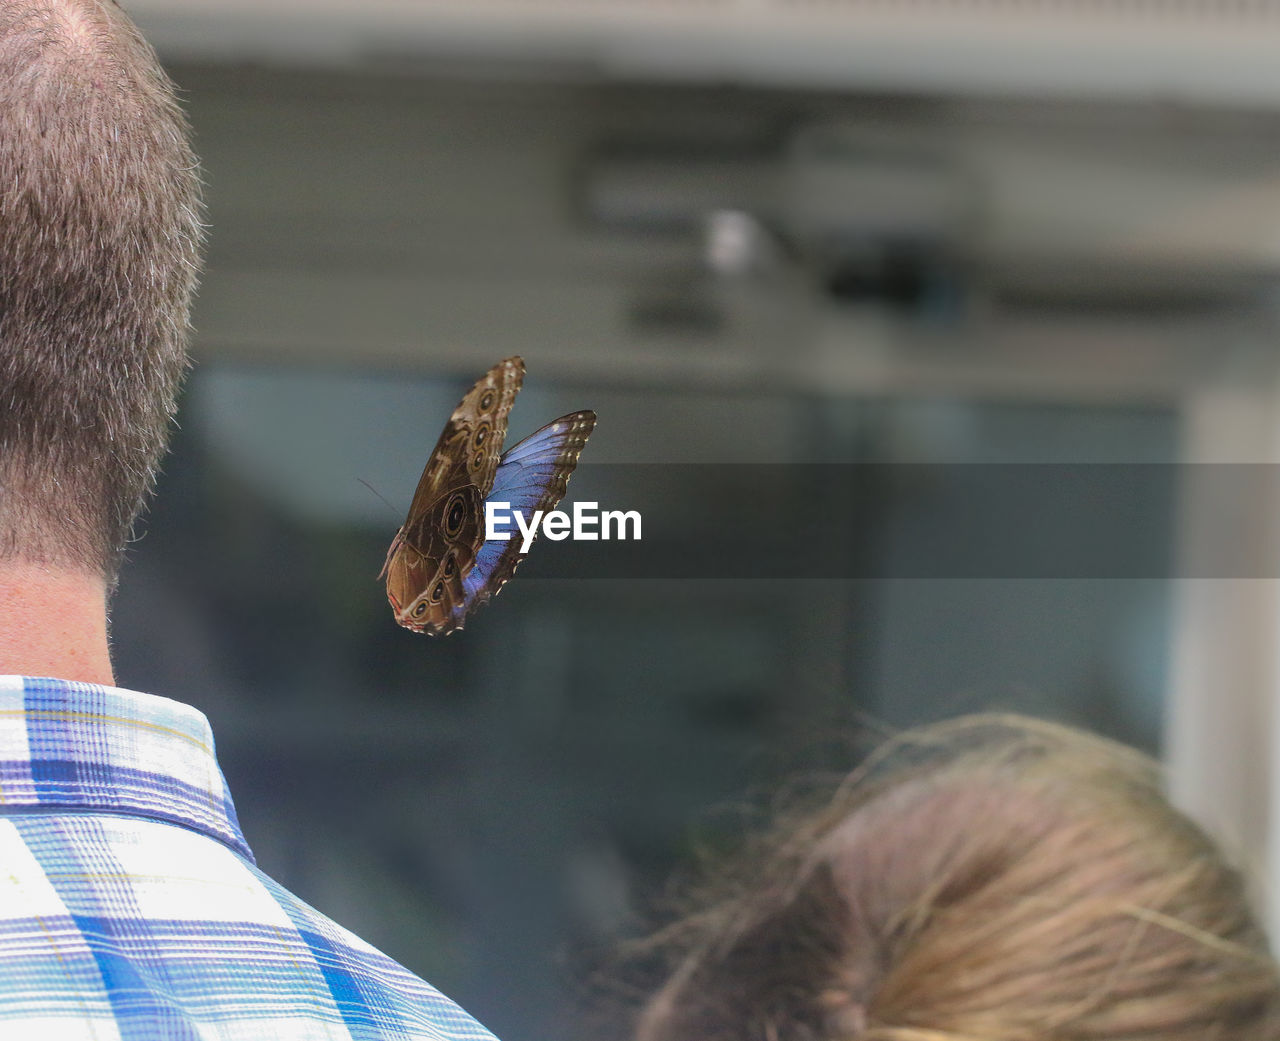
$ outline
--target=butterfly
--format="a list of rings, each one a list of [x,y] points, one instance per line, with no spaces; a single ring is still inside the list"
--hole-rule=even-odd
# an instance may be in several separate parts
[[[511,409],[526,371],[520,356],[498,362],[476,382],[453,411],[421,475],[405,521],[391,543],[380,578],[385,576],[387,596],[397,622],[407,629],[442,636],[461,629],[468,613],[493,597],[512,576],[522,556],[519,532],[507,541],[485,539],[485,501],[503,501],[529,518],[536,510],[549,511],[565,496],[569,479],[597,419],[589,409],[563,415],[500,455]]]

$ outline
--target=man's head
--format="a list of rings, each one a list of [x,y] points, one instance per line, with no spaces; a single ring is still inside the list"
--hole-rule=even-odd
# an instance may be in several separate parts
[[[0,559],[94,572],[111,581],[134,522],[154,481],[186,363],[187,319],[200,259],[199,176],[182,114],[153,52],[113,0],[3,0],[0,4]]]

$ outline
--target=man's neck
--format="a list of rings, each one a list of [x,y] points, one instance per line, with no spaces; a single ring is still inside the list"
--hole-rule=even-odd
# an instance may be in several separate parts
[[[96,574],[5,560],[0,563],[0,673],[43,676],[110,685],[114,683],[109,656],[107,629],[107,596],[105,580]]]

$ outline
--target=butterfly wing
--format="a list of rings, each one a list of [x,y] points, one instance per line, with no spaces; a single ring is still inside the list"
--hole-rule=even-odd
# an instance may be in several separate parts
[[[572,413],[556,419],[514,446],[501,457],[487,500],[506,502],[529,519],[535,511],[549,512],[564,498],[569,480],[596,422],[596,414],[589,410]],[[494,597],[513,574],[521,559],[522,538],[516,532],[509,541],[491,540],[480,543],[473,565],[462,578],[463,599],[456,603],[450,616],[447,632],[461,627],[465,614]]]
[[[412,537],[415,533],[414,522],[426,516],[430,509],[447,491],[462,484],[473,484],[480,490],[482,498],[487,496],[495,475],[507,429],[509,414],[526,372],[523,361],[519,356],[506,359],[491,368],[462,399],[449,418],[425,467],[411,502],[404,528]]]
[[[472,567],[483,542],[483,503],[494,481],[511,408],[522,383],[525,368],[522,359],[515,357],[499,362],[477,381],[451,414],[422,473],[404,524],[391,544],[384,567],[388,599],[399,624],[418,631],[451,632],[450,618],[466,596],[461,579]]]

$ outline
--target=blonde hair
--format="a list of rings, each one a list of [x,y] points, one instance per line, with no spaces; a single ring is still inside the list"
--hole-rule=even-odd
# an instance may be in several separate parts
[[[1091,1041],[1280,1039],[1280,978],[1239,876],[1205,834],[1166,802],[1154,762],[1129,748],[1066,727],[1010,716],[980,716],[906,733],[875,753],[820,811],[789,821],[751,847],[735,869],[719,876],[716,899],[662,931],[654,940],[667,965],[665,981],[641,1009],[635,1029],[638,1041]]]

